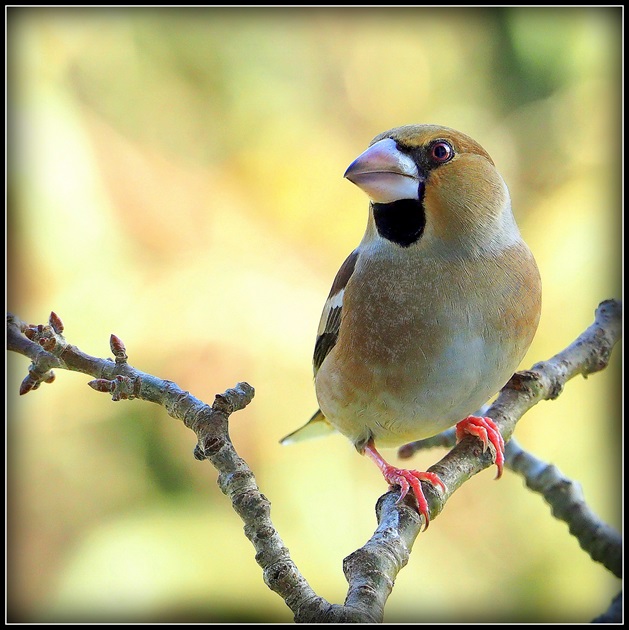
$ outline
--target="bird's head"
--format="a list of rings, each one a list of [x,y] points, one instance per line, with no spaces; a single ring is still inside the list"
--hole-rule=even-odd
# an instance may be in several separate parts
[[[376,136],[368,148],[350,164],[344,176],[363,190],[370,197],[375,226],[380,236],[405,248],[421,241],[451,249],[453,243],[459,247],[476,249],[487,243],[519,237],[512,215],[508,190],[489,155],[478,143],[468,136],[450,128],[434,125],[408,125],[392,129]]]

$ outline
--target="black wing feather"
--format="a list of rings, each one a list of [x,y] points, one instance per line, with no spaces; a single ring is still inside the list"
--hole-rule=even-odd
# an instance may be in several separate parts
[[[318,336],[316,340],[313,359],[314,371],[315,375],[326,357],[335,345],[337,341],[341,323],[342,305],[329,309],[323,330]],[[340,268],[332,285],[328,298],[328,302],[334,298],[337,294],[344,290],[348,282],[354,271],[359,254],[356,250],[349,255]]]

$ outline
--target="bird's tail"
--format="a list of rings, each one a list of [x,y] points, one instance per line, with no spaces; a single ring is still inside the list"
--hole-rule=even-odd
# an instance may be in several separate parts
[[[327,435],[335,431],[334,427],[326,419],[321,410],[317,411],[306,424],[286,436],[280,440],[281,445],[291,444],[302,441]]]

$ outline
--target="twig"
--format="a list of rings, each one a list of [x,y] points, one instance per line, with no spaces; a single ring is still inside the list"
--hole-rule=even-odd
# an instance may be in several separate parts
[[[622,623],[623,606],[622,605],[623,597],[621,592],[614,597],[610,604],[609,608],[604,613],[592,620],[592,623]]]
[[[506,465],[516,472],[522,475],[528,487],[541,494],[551,507],[552,515],[567,523],[571,534],[577,538],[581,547],[596,561],[601,563],[618,578],[622,577],[622,537],[613,528],[599,519],[586,503],[581,488],[578,483],[565,477],[556,466],[546,463],[521,448],[513,437],[506,448]]]
[[[244,532],[256,549],[256,560],[262,568],[265,583],[280,595],[296,615],[302,610],[314,610],[320,614],[333,607],[315,594],[292,561],[288,551],[270,520],[270,503],[258,488],[254,475],[243,459],[238,456],[229,437],[228,420],[232,413],[245,407],[254,397],[254,389],[246,383],[240,383],[215,398],[211,407],[180,388],[174,383],[137,370],[127,363],[126,350],[121,340],[113,334],[110,339],[110,345],[116,361],[91,357],[68,343],[62,335],[63,325],[53,326],[52,321],[60,321],[56,315],[52,314],[48,325],[29,326],[10,313],[7,318],[7,348],[25,355],[33,360],[27,378],[33,385],[21,394],[36,389],[51,366],[81,372],[97,378],[87,384],[97,391],[109,393],[114,401],[137,398],[162,405],[171,417],[178,419],[195,432],[198,441],[193,454],[199,460],[208,459],[219,472],[218,483],[223,493],[229,497],[235,510],[245,523]],[[44,342],[48,350],[41,349]]]

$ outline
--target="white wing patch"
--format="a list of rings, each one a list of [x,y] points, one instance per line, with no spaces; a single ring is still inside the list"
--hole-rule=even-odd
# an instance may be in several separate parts
[[[326,330],[331,311],[336,308],[341,309],[343,304],[343,297],[346,289],[343,289],[335,295],[328,298],[324,306],[319,325],[317,333],[318,336],[322,335]]]

